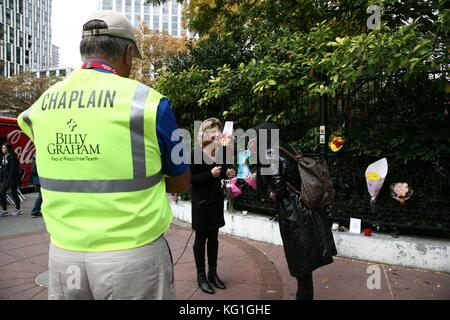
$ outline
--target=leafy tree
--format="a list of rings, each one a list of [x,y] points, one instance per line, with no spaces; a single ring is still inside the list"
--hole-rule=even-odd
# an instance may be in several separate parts
[[[143,55],[143,60],[137,59],[134,62],[131,77],[146,84],[153,85],[155,75],[158,69],[162,68],[170,57],[186,50],[186,39],[182,38],[172,37],[168,34],[155,32],[151,30],[145,25],[141,25],[137,32],[137,41]]]
[[[178,114],[191,114],[184,118],[190,121],[192,117],[202,118],[213,115],[235,120],[240,126],[248,127],[261,120],[272,119],[289,128],[297,128],[308,119],[317,127],[317,109],[313,97],[326,94],[331,97],[343,92],[349,94],[370,86],[374,80],[387,84],[388,79],[394,78],[402,82],[426,81],[424,74],[431,72],[448,72],[448,46],[449,19],[448,0],[424,1],[400,0],[336,0],[332,1],[310,0],[235,0],[192,0],[185,8],[186,23],[190,30],[198,33],[198,41],[188,46],[188,51],[170,58],[166,69],[156,81],[157,88],[172,99]],[[381,24],[379,28],[368,30],[366,24],[369,15],[365,9],[374,4],[382,6]],[[317,139],[316,132],[308,132],[311,139]],[[192,125],[188,122],[181,122],[188,127]],[[382,133],[383,129],[378,129],[377,134]],[[295,133],[291,139],[298,139]],[[300,95],[306,99],[296,99]],[[368,147],[367,152],[374,151]]]
[[[35,73],[27,72],[23,72],[10,78],[0,77],[0,86],[2,89],[0,92],[0,109],[2,113],[17,115],[27,109],[51,86],[60,80],[58,77],[42,78],[37,78]]]

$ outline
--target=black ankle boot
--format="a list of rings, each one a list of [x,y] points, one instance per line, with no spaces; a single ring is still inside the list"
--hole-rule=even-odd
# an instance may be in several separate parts
[[[213,284],[216,288],[221,289],[226,289],[226,287],[225,285],[218,276],[216,270],[210,270],[208,273],[208,278],[209,282]]]
[[[209,283],[206,277],[205,273],[198,273],[197,276],[198,284],[202,291],[209,294],[213,294],[215,293],[214,290]]]

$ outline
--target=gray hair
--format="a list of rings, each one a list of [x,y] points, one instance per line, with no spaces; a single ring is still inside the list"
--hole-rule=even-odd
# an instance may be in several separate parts
[[[123,54],[128,45],[133,45],[132,41],[127,39],[105,35],[99,36],[86,36],[81,40],[80,47],[80,52],[83,59],[86,57],[100,57],[111,58],[115,59],[120,58]],[[105,22],[100,20],[92,20],[83,25],[83,31],[87,31],[95,29],[106,29],[108,28]]]

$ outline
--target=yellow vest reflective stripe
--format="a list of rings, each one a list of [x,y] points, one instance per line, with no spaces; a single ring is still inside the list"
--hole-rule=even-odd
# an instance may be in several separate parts
[[[160,182],[163,174],[159,173],[149,177],[129,179],[130,180],[64,180],[44,178],[40,178],[41,187],[50,191],[84,193],[105,193],[128,192],[143,190],[153,187]]]
[[[67,79],[51,88],[29,109],[18,117],[20,128],[35,141],[37,162],[44,202],[42,208],[48,231],[54,244],[67,250],[94,252],[130,249],[150,243],[162,235],[170,226],[172,215],[165,189],[165,183],[161,171],[162,166],[156,131],[156,119],[157,107],[162,97],[158,92],[135,81],[91,70],[77,70]]]
[[[133,159],[133,170],[135,178],[145,177],[146,173],[145,156],[144,128],[144,114],[145,102],[147,97],[149,93],[149,88],[141,84],[139,84],[137,88],[136,93],[132,102],[131,113],[130,125],[131,129],[131,139]]]
[[[30,108],[23,112],[21,116],[22,116],[23,120],[28,126],[31,132],[31,134],[28,134],[30,139],[33,140],[34,140],[34,135],[33,131],[32,124],[29,118],[29,113],[31,112],[31,108]],[[21,129],[24,130],[24,128]],[[20,120],[20,117],[19,118]],[[19,123],[20,125],[20,122]]]

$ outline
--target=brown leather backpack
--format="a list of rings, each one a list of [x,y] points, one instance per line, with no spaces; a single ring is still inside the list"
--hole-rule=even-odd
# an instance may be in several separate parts
[[[282,147],[277,147],[291,158],[297,162],[300,176],[301,178],[301,191],[298,190],[288,183],[288,188],[293,191],[299,194],[304,204],[310,208],[316,208],[325,206],[331,203],[334,198],[336,193],[333,186],[327,164],[325,160],[317,160],[309,157],[305,157],[299,153],[294,148],[295,155]]]

